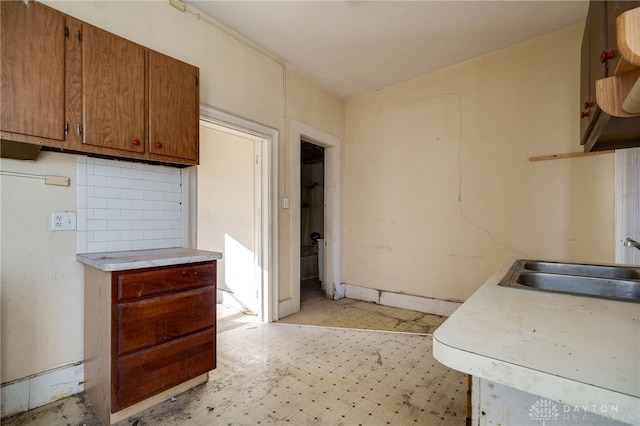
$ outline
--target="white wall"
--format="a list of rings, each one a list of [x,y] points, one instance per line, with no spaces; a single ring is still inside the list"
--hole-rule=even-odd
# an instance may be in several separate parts
[[[529,163],[529,156],[579,151],[578,122],[579,56],[583,25],[578,25],[408,82],[347,101],[347,131],[343,157],[343,189],[344,281],[348,284],[388,291],[444,299],[467,299],[506,259],[519,257],[607,262],[613,261],[614,205],[613,155]]]
[[[76,156],[43,152],[36,163],[5,159],[0,160],[0,170],[5,171],[44,175],[69,176],[71,184],[67,187],[45,185],[43,180],[9,176],[0,176],[1,201],[1,276],[2,280],[1,315],[1,371],[3,383],[81,360],[83,356],[83,271],[81,264],[75,262],[76,246],[76,231],[51,231],[51,211],[76,211]]]

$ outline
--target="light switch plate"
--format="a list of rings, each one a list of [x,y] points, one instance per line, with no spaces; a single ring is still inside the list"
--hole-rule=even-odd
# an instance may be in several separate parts
[[[52,231],[61,231],[76,230],[76,212],[52,212],[51,227]]]

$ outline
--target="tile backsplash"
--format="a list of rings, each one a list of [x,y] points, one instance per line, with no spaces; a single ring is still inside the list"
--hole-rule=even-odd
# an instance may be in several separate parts
[[[77,209],[77,253],[89,253],[179,247],[183,246],[182,217],[183,212],[182,199],[182,170],[176,168],[121,161],[100,159],[83,156],[78,156],[77,169],[78,204]]]

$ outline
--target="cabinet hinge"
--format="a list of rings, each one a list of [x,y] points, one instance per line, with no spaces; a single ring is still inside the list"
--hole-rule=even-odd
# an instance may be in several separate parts
[[[77,38],[78,42],[82,42],[82,33],[79,29],[77,32]]]
[[[69,39],[69,35],[70,35],[69,31],[69,27],[67,26],[65,26],[65,32],[64,30],[65,36],[66,37],[64,38]]]
[[[68,135],[69,131],[69,123],[70,122],[66,121],[64,123],[64,134],[67,135]]]
[[[83,132],[83,127],[81,123],[78,123],[76,127],[76,131],[78,136],[81,136]]]

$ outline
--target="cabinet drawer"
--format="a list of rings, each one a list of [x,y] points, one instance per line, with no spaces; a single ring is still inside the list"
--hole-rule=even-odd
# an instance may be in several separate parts
[[[117,299],[119,301],[152,296],[174,291],[179,291],[194,288],[214,285],[216,276],[216,262],[209,263],[186,265],[120,272],[115,274]]]
[[[117,336],[117,343],[116,354],[120,355],[130,353],[172,340],[200,330],[215,326],[215,291],[213,287],[208,287],[178,293],[165,295],[130,303],[122,303],[116,306],[116,314],[113,328]]]
[[[112,413],[209,371],[215,369],[215,330],[210,329],[139,353],[117,359],[117,368],[112,370],[117,372],[114,401],[118,401],[112,409]]]

